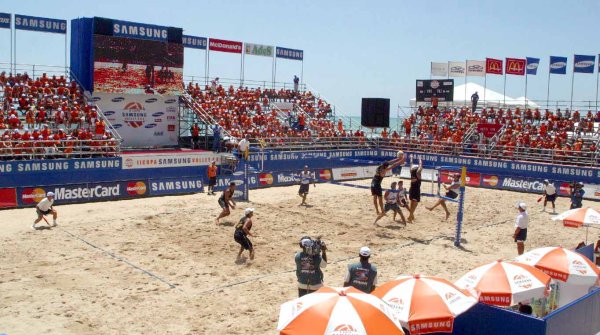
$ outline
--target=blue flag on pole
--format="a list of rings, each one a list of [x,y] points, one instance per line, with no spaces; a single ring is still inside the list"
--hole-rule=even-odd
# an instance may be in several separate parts
[[[574,60],[573,71],[579,73],[589,73],[593,74],[594,73],[595,61],[595,55],[574,55]]]
[[[0,28],[6,28],[10,29],[11,27],[11,14],[7,13],[0,13]]]
[[[536,75],[540,60],[541,59],[537,58],[526,57],[527,66],[526,67],[526,74],[529,75]]]
[[[550,61],[549,70],[551,74],[566,74],[567,61],[567,57],[555,56],[550,56]]]

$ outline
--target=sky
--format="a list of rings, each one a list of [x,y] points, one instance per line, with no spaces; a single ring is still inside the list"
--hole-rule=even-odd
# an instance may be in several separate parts
[[[65,19],[95,16],[183,28],[185,34],[285,47],[304,50],[304,64],[298,61],[277,59],[277,82],[291,82],[293,75],[303,75],[303,82],[333,103],[338,113],[353,116],[360,115],[361,97],[391,98],[391,117],[396,115],[398,106],[408,106],[408,100],[415,97],[415,80],[430,78],[430,62],[481,60],[486,58],[531,57],[541,58],[538,76],[528,76],[528,97],[532,100],[547,100],[549,55],[569,57],[567,75],[552,75],[550,85],[550,100],[570,101],[573,54],[598,55],[600,49],[594,24],[600,17],[600,0],[564,1],[549,0],[459,1],[353,1],[297,1],[277,0],[231,1],[187,1],[181,0],[157,1],[105,0],[101,1],[31,0],[8,1],[0,0],[2,12]],[[18,31],[16,35],[17,63],[25,64],[64,65],[64,35],[24,31]],[[240,78],[240,55],[210,52],[210,77]],[[272,77],[272,59],[264,57],[246,56],[244,79],[270,82]],[[597,73],[575,75],[573,100],[596,100]],[[185,55],[184,77],[203,76],[205,72],[205,51],[186,48]],[[524,96],[525,77],[508,75],[506,79],[506,95],[514,97]],[[0,30],[0,68],[6,68],[10,58],[10,33],[6,28]],[[487,75],[487,88],[503,93],[504,76]],[[467,79],[483,85],[483,77]],[[455,78],[455,85],[461,84],[464,78]]]

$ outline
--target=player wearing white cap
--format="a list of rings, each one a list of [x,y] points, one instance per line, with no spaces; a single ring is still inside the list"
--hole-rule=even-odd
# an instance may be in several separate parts
[[[312,173],[308,170],[308,166],[305,165],[303,171],[301,171],[299,177],[300,181],[299,196],[303,198],[302,199],[301,206],[306,205],[306,198],[309,192],[309,186],[312,179],[313,182],[313,187],[316,187],[316,183],[314,179],[312,177]]]
[[[249,250],[249,259],[252,261],[254,258],[254,250],[252,242],[249,240],[248,236],[256,237],[256,234],[252,234],[250,231],[252,227],[252,218],[255,208],[246,208],[243,216],[235,227],[234,240],[241,246],[236,259],[236,263],[241,261],[241,256],[244,250]]]
[[[555,202],[557,195],[556,188],[554,184],[550,183],[548,179],[545,179],[543,183],[544,183],[544,189],[543,193],[544,201],[543,207],[544,206],[543,210],[545,213],[547,203],[549,202],[552,204],[553,214],[557,213],[556,212],[555,206]]]
[[[371,250],[365,246],[360,248],[359,255],[360,260],[358,263],[350,264],[344,281],[344,287],[353,286],[353,287],[366,293],[371,293],[376,288],[377,282],[377,267],[369,262],[371,254]]]
[[[42,220],[45,215],[49,214],[53,214],[53,226],[57,226],[57,211],[53,207],[55,196],[53,192],[48,192],[45,198],[40,201],[36,206],[37,219],[34,222],[32,226],[33,229],[37,229],[36,224]]]
[[[515,225],[515,230],[513,236],[514,240],[517,244],[518,255],[522,255],[524,252],[524,244],[526,240],[527,236],[527,230],[529,222],[528,214],[526,210],[527,208],[526,203],[521,202],[516,205],[519,212],[516,218]]]

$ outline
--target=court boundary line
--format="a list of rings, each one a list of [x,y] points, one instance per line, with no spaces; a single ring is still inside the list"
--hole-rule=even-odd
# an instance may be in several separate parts
[[[81,237],[70,232],[58,226],[59,229],[68,235],[86,244],[91,247],[100,251],[105,254],[109,255],[110,257],[127,265],[167,285],[172,289],[175,289],[181,292],[186,293],[174,284],[159,276],[132,263],[126,259],[116,254],[94,244]]]

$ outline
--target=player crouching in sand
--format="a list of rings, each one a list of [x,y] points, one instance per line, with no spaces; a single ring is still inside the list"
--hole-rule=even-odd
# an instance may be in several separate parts
[[[248,236],[256,237],[257,235],[250,232],[253,223],[252,219],[254,212],[254,208],[247,208],[243,216],[235,227],[234,240],[241,246],[236,259],[236,263],[240,263],[242,260],[241,256],[244,250],[249,250],[249,257],[250,261],[254,260],[254,248],[252,243],[249,239]]]
[[[393,220],[395,221],[396,214],[400,214],[402,219],[401,223],[406,225],[406,221],[404,216],[400,208],[399,203],[400,202],[399,193],[396,188],[397,182],[392,182],[390,190],[386,190],[384,197],[385,199],[384,212],[376,218],[374,224],[376,224],[387,212],[391,210],[394,212],[394,216]]]
[[[48,192],[45,198],[38,203],[36,207],[37,218],[34,222],[32,226],[33,230],[37,229],[36,224],[40,222],[44,217],[45,215],[52,214],[53,218],[53,222],[52,227],[57,226],[57,211],[53,207],[54,200],[55,196],[53,192]],[[49,225],[51,224],[46,221]]]

